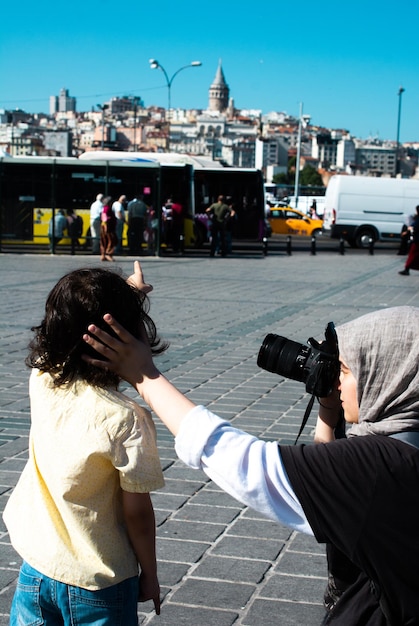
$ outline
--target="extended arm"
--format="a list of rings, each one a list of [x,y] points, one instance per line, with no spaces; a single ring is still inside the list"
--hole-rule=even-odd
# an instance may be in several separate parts
[[[152,361],[150,349],[146,343],[137,340],[125,330],[108,314],[103,317],[118,337],[112,337],[94,325],[89,326],[89,335],[84,335],[84,340],[106,358],[106,362],[86,357],[89,362],[100,367],[107,366],[133,385],[151,408],[176,437],[176,450],[180,458],[191,467],[200,468],[222,488],[235,498],[270,518],[307,533],[312,532],[287,477],[276,442],[267,443],[237,429],[202,407],[198,407],[167,380],[157,369]]]
[[[141,569],[139,581],[139,592],[138,601],[143,602],[149,600],[153,600],[156,614],[160,614],[160,589],[157,574],[157,568],[155,542],[155,518],[150,496],[148,493],[131,493],[124,491],[122,493],[122,500],[124,519],[130,541]]]

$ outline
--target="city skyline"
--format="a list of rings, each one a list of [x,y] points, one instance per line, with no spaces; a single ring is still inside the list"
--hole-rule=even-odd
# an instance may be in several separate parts
[[[314,125],[350,130],[351,134],[365,139],[370,136],[396,141],[400,85],[404,88],[401,105],[400,142],[419,142],[419,76],[416,63],[416,26],[419,8],[415,0],[403,0],[393,13],[382,4],[354,2],[348,7],[338,7],[329,0],[318,6],[303,0],[294,8],[288,4],[268,2],[262,11],[254,7],[243,9],[216,1],[207,6],[186,2],[182,6],[163,0],[157,5],[142,6],[129,0],[116,11],[110,0],[75,1],[68,7],[43,0],[34,5],[22,0],[17,15],[12,6],[3,7],[0,28],[0,108],[49,113],[49,96],[57,95],[64,86],[77,100],[77,111],[87,111],[113,97],[140,96],[146,107],[153,105],[167,107],[167,87],[163,71],[150,69],[149,58],[156,58],[171,77],[180,67],[199,60],[203,66],[185,70],[175,77],[170,91],[173,108],[207,109],[209,92],[220,58],[236,109],[260,109],[264,114],[280,110],[297,118],[301,102]]]

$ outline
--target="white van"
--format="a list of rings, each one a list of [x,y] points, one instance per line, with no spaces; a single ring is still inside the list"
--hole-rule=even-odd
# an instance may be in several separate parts
[[[330,179],[326,192],[323,229],[326,234],[338,239],[343,238],[353,247],[368,247],[371,238],[375,241],[384,241],[399,240],[402,226],[408,222],[410,216],[416,213],[415,208],[419,203],[419,180],[388,178],[377,178],[364,176],[336,175]]]

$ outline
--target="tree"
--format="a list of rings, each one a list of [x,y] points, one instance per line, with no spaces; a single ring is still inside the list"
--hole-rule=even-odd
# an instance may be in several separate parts
[[[318,171],[310,165],[306,164],[300,174],[300,184],[303,186],[322,186],[323,182],[322,178]]]
[[[293,185],[295,180],[295,175],[296,157],[294,156],[288,160],[287,169],[287,173],[279,173],[274,175],[272,179],[274,183],[279,184]]]
[[[273,176],[272,178],[272,182],[276,184],[288,184],[288,173],[282,172],[283,173],[278,173]]]

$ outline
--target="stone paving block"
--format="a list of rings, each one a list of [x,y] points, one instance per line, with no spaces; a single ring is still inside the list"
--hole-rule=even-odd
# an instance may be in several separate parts
[[[247,613],[240,622],[241,626],[312,626],[320,624],[324,617],[324,607],[314,604],[256,599],[251,606]]]
[[[239,511],[233,508],[230,508],[218,506],[197,505],[188,503],[173,514],[173,519],[178,520],[184,520],[202,522],[210,521],[214,523],[225,524],[229,524],[239,515]]]
[[[259,583],[271,565],[268,561],[254,560],[250,560],[247,558],[237,558],[213,556],[205,556],[191,575],[198,578],[208,578],[236,582]]]
[[[0,585],[3,591],[6,587],[13,586],[13,592],[11,592],[10,596],[7,593],[7,597],[12,597],[14,590],[19,571],[20,563],[19,561],[19,565],[14,569],[11,568],[5,569],[0,568]],[[0,595],[0,607],[6,599],[6,593],[4,590]]]
[[[0,468],[4,471],[12,472],[16,472],[20,475],[26,464],[26,460],[18,458],[13,458],[11,459],[3,460],[0,464]]]
[[[167,521],[158,528],[157,533],[158,537],[181,539],[187,539],[195,541],[199,541],[214,542],[225,529],[225,525],[221,524],[185,521],[171,519]]]
[[[178,495],[165,493],[161,490],[151,493],[151,498],[155,509],[160,509],[171,512],[176,510],[181,507],[188,501],[188,497],[184,495]]]
[[[243,537],[223,536],[217,543],[212,550],[212,554],[217,555],[245,557],[243,558],[274,561],[284,547],[284,542],[280,541],[260,539],[252,537]]]
[[[190,468],[180,461],[176,461],[165,473],[165,479],[177,479],[194,482],[199,481],[202,483],[208,483],[210,480],[206,474],[203,471]]]
[[[164,560],[182,563],[196,563],[209,548],[211,544],[207,542],[203,542],[172,539],[166,539],[158,536],[156,543],[157,561]]]
[[[237,613],[233,611],[208,609],[204,607],[197,608],[192,606],[185,606],[181,604],[175,604],[171,602],[163,605],[160,616],[154,616],[146,623],[155,626],[221,626],[231,626],[237,623]]]
[[[223,609],[231,609],[236,610],[245,605],[248,601],[255,589],[255,585],[240,583],[233,583],[226,581],[221,582],[210,580],[203,580],[190,578],[184,582],[181,588],[175,591],[171,597],[171,601],[184,604],[199,605]]]
[[[232,525],[228,529],[228,535],[266,539],[270,539],[276,541],[285,541],[289,539],[291,532],[290,530],[280,526],[276,523],[265,518],[257,519],[248,519],[241,517],[240,519],[236,519]]]
[[[313,536],[301,533],[294,532],[293,536],[291,540],[288,545],[288,551],[293,552],[311,553],[325,555],[325,544],[319,544]]]
[[[189,572],[191,568],[190,564],[171,562],[161,559],[158,564],[158,574],[159,582],[161,587],[166,587],[171,588],[181,581],[184,576]]]
[[[165,477],[165,486],[158,492],[163,493],[176,494],[185,495],[189,497],[200,491],[203,487],[203,483],[198,481],[193,481],[180,479],[173,479]]]
[[[4,543],[3,540],[0,544],[0,568],[10,568],[14,570],[19,568],[21,563],[21,559],[9,543]]]
[[[154,508],[154,512],[155,518],[156,527],[158,527],[164,523],[165,521],[171,517],[172,513],[171,511],[167,511],[161,510]]]
[[[29,436],[22,436],[0,446],[0,460],[18,455],[19,453],[28,449],[29,443]]]
[[[3,471],[1,468],[2,468],[2,464],[0,464],[0,482],[0,486],[7,486],[14,487],[17,483],[20,477],[20,473],[15,471]]]
[[[229,507],[238,510],[244,507],[236,500],[229,495],[223,492],[205,487],[191,498],[190,503],[193,504],[205,504],[213,506]]]
[[[282,557],[275,566],[275,571],[282,574],[287,573],[291,574],[297,571],[306,576],[324,576],[327,571],[326,559],[324,555],[299,552],[292,552],[287,550],[283,553]]]
[[[326,586],[327,582],[327,577],[310,577],[290,575],[274,574],[268,580],[260,591],[260,596],[262,597],[280,600],[289,600],[295,602],[305,602],[321,604]]]
[[[0,594],[0,626],[9,626],[9,622],[10,608],[12,601],[15,589],[15,585],[17,576],[17,571],[15,578],[12,582],[7,582],[9,577],[7,575],[4,580],[5,584],[3,587],[3,578],[0,578],[0,585],[2,586],[2,590]]]

